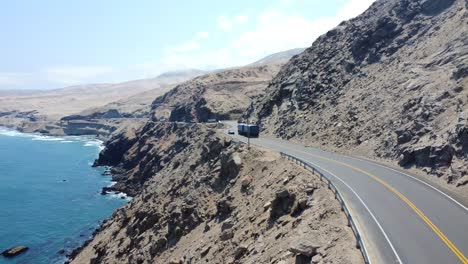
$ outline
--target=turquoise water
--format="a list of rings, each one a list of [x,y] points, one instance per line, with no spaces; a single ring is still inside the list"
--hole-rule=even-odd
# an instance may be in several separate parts
[[[15,245],[24,245],[30,248],[27,252],[13,259],[6,259],[0,255],[0,264],[23,263],[63,263],[65,257],[57,252],[62,249],[69,250],[78,246],[89,237],[100,221],[110,216],[115,209],[123,205],[127,200],[114,195],[100,196],[100,189],[104,186],[111,184],[110,177],[101,175],[102,169],[90,167],[100,150],[100,142],[93,140],[77,137],[57,138],[23,134],[6,130],[0,128],[0,251]]]

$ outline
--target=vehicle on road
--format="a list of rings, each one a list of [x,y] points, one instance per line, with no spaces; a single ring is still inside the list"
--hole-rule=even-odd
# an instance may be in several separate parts
[[[253,124],[239,123],[238,126],[238,134],[241,135],[248,137],[258,137],[259,135],[260,130],[258,125]]]
[[[233,135],[235,134],[235,131],[230,129],[228,130],[228,134]]]

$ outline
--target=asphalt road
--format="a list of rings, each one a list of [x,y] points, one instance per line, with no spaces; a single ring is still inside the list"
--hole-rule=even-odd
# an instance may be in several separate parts
[[[328,176],[342,194],[363,238],[365,247],[373,264],[384,263],[432,263],[437,264],[468,263],[468,209],[447,195],[433,187],[405,173],[369,161],[301,146],[283,140],[267,138],[250,139],[252,144],[294,156],[310,164]],[[246,141],[245,137],[231,135],[239,140]]]

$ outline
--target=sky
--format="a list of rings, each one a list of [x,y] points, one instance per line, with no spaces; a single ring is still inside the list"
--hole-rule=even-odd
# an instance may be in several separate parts
[[[193,68],[207,70],[244,65],[255,61],[270,54],[294,48],[310,46],[315,39],[343,21],[358,15],[367,9],[374,0],[241,0],[231,1],[209,0],[175,0],[171,1],[153,0],[80,0],[74,1],[52,0],[17,0],[0,2],[0,89],[48,89],[88,83],[112,83],[154,77],[164,72]]]

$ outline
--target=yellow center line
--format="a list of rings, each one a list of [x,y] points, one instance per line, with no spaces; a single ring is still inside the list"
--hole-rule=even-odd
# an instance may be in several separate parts
[[[468,258],[464,256],[464,255],[440,230],[427,216],[423,214],[421,210],[414,205],[407,197],[402,194],[389,184],[378,177],[368,172],[356,167],[346,163],[327,158],[299,150],[294,150],[300,152],[301,152],[307,155],[311,156],[339,164],[357,171],[369,176],[387,188],[401,199],[432,229],[447,246],[460,260],[464,264],[468,264]]]

